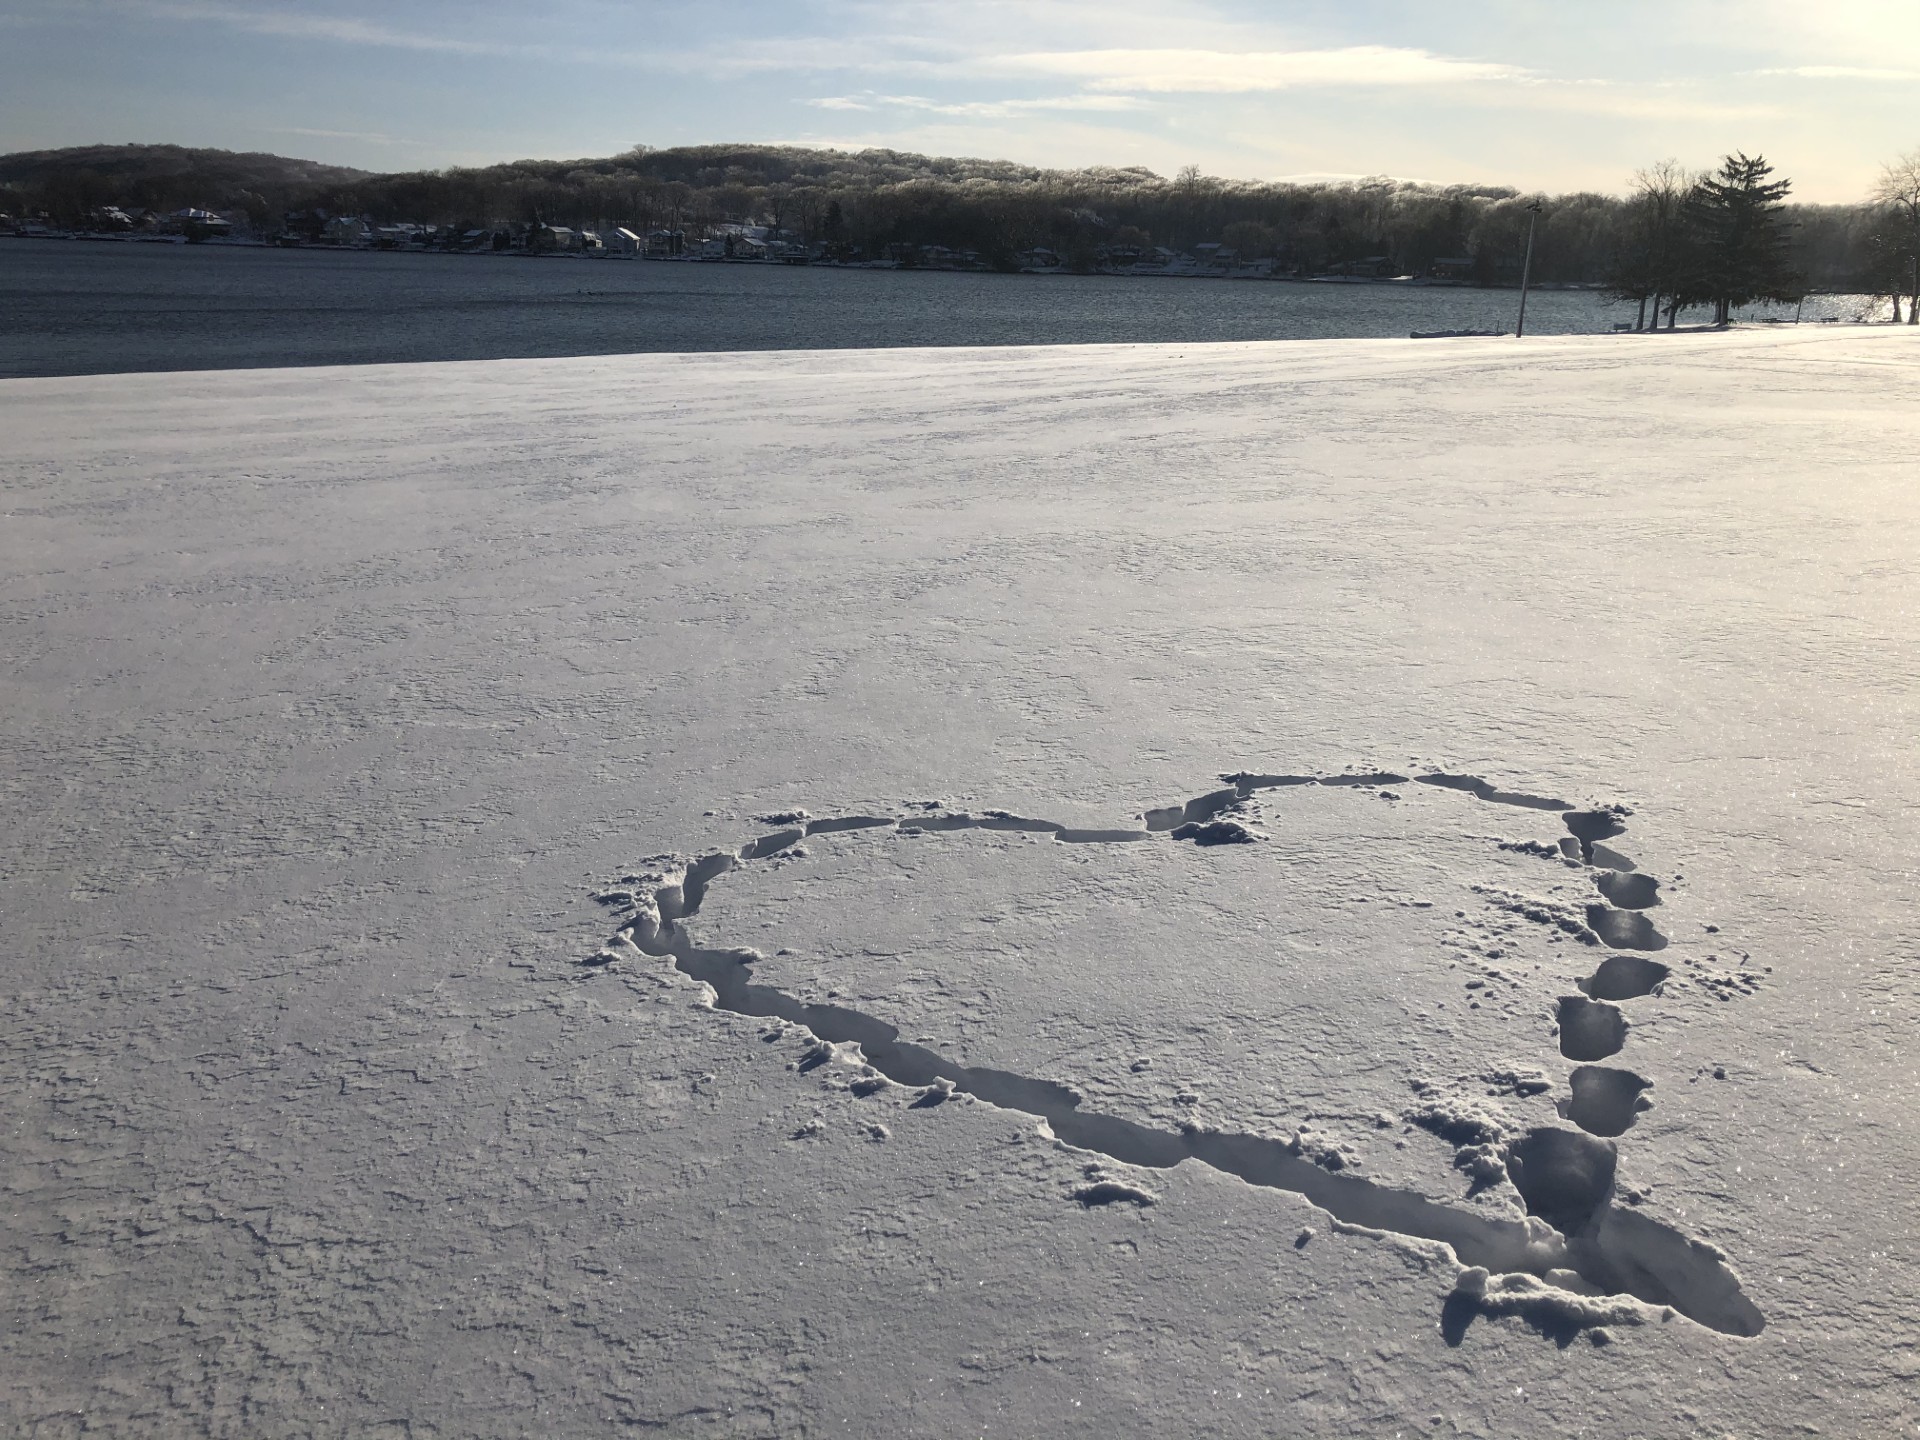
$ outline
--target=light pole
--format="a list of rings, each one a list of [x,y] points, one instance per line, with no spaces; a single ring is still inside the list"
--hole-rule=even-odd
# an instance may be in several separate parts
[[[1526,207],[1529,214],[1529,230],[1523,272],[1519,313],[1516,329],[1516,338],[1523,338],[1536,224],[1542,209],[1541,203],[1537,200]]]

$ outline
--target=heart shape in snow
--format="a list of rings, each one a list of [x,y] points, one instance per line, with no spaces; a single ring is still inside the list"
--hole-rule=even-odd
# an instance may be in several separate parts
[[[1254,796],[1308,786],[1371,790],[1393,799],[1396,787],[1421,784],[1468,795],[1480,802],[1557,813],[1567,833],[1556,845],[1500,842],[1590,872],[1600,898],[1577,915],[1511,896],[1500,907],[1611,952],[1557,1007],[1562,1055],[1583,1062],[1606,1060],[1623,1048],[1629,1026],[1619,1003],[1655,993],[1672,970],[1644,956],[1668,945],[1645,911],[1660,904],[1658,883],[1606,843],[1625,833],[1623,809],[1581,809],[1556,799],[1503,790],[1477,777],[1451,774],[1302,776],[1242,772],[1223,777],[1226,786],[1175,806],[1146,810],[1140,826],[1087,830],[998,811],[970,814],[933,807],[905,815],[775,816],[777,828],[730,852],[652,862],[594,898],[624,915],[613,941],[582,963],[597,969],[640,954],[670,958],[680,971],[710,988],[717,1008],[801,1025],[818,1040],[800,1068],[826,1063],[839,1045],[858,1044],[868,1071],[851,1092],[872,1093],[890,1082],[922,1090],[913,1108],[932,1109],[955,1094],[1040,1117],[1060,1141],[1127,1165],[1155,1170],[1193,1159],[1259,1186],[1296,1192],[1347,1225],[1448,1244],[1465,1267],[1448,1310],[1522,1315],[1550,1332],[1644,1319],[1642,1305],[1667,1306],[1724,1334],[1756,1336],[1766,1323],[1716,1251],[1613,1201],[1618,1137],[1647,1106],[1648,1081],[1630,1071],[1584,1062],[1573,1074],[1561,1114],[1580,1128],[1536,1127],[1515,1138],[1491,1132],[1473,1117],[1430,1106],[1418,1121],[1459,1146],[1460,1164],[1485,1184],[1511,1179],[1528,1212],[1526,1221],[1498,1218],[1347,1174],[1338,1153],[1292,1141],[1185,1126],[1168,1130],[1082,1109],[1080,1096],[1066,1086],[1001,1070],[959,1065],[858,1009],[804,1000],[752,979],[759,952],[698,946],[683,922],[701,912],[715,883],[741,867],[788,856],[808,837],[885,828],[900,836],[970,830],[1047,836],[1066,845],[1130,845],[1169,841],[1204,847],[1257,843],[1251,812]],[[1105,1178],[1074,1193],[1083,1205],[1153,1202],[1142,1187]]]

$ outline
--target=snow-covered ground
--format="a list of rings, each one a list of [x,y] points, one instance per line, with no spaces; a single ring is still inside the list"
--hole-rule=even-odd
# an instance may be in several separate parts
[[[1916,1099],[1920,336],[1827,328],[1698,336],[670,356],[0,382],[0,651],[6,666],[0,879],[9,997],[0,1029],[0,1409],[10,1433],[912,1435],[1868,1435],[1920,1429]]]

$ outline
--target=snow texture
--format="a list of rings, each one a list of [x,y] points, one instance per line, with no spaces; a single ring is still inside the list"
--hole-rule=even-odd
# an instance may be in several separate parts
[[[1903,1243],[1916,1163],[1910,858],[1920,844],[1911,615],[1920,611],[1920,349],[1910,334],[1830,329],[1691,336],[627,358],[2,382],[7,699],[0,902],[9,918],[0,1415],[20,1434],[1056,1434],[1911,1434],[1920,1262]]]

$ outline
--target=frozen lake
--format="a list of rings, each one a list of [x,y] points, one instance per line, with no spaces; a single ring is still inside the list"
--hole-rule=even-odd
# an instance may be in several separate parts
[[[253,248],[0,239],[0,376],[539,357],[655,352],[1403,337],[1415,330],[1512,330],[1517,292],[1406,286],[850,270],[833,268]],[[1538,291],[1529,302],[1529,329],[1537,334],[1606,332],[1635,311],[1594,293]],[[1856,296],[1810,301],[1806,316],[1855,315]]]
[[[1830,327],[1653,337],[776,352],[0,381],[1,886],[10,994],[0,1022],[0,1427],[27,1434],[676,1435],[1743,1436],[1911,1434],[1915,1423],[1916,948],[1920,697],[1920,334]]]

